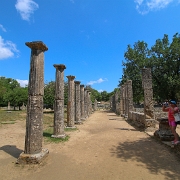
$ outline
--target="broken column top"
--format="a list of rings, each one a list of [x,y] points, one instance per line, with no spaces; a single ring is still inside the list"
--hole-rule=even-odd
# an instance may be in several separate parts
[[[65,76],[70,80],[74,80],[75,78],[75,76],[69,75],[70,76]]]
[[[82,82],[78,81],[74,81],[75,84],[80,84]]]
[[[54,64],[53,66],[58,69],[66,69],[66,66],[63,64]]]
[[[25,43],[29,48],[37,50],[47,51],[48,49],[48,47],[41,41],[33,41],[31,42],[27,42]]]
[[[80,87],[84,87],[83,83],[81,86],[80,84]]]

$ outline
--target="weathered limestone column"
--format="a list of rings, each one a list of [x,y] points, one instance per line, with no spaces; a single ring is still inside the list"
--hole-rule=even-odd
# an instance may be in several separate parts
[[[112,106],[112,110],[114,113],[116,109],[115,104],[115,96],[114,94],[111,98]]]
[[[27,109],[26,108],[24,104],[24,102],[21,108],[23,110]]]
[[[94,105],[94,109],[96,112],[97,108],[97,100],[95,98]]]
[[[119,99],[119,93],[118,95],[119,91],[116,91],[114,97],[115,95],[115,113],[118,114],[119,114],[118,107],[119,109],[118,97]]]
[[[67,128],[75,128],[74,124],[75,122],[74,123],[75,117],[75,108],[74,95],[75,97],[74,90],[74,82],[75,76],[72,76],[70,75],[65,77],[69,78],[68,79],[68,97],[67,112]]]
[[[91,102],[90,95],[91,93],[88,89],[87,94],[87,112],[88,118],[91,113]]]
[[[8,102],[8,105],[7,110],[10,111],[11,109],[10,102]]]
[[[81,113],[80,98],[80,81],[76,81],[74,82],[75,84],[75,124],[81,124],[82,123],[81,120]]]
[[[56,68],[56,73],[55,90],[55,94],[54,111],[54,131],[52,137],[57,138],[65,138],[66,136],[64,132],[64,69],[66,69],[65,65],[61,64],[56,64],[52,65]]]
[[[123,115],[123,87],[121,85],[120,90],[120,115]]]
[[[125,116],[125,85],[122,85],[122,96],[123,110],[123,116]]]
[[[88,115],[92,114],[92,105],[91,96],[91,92],[89,90],[88,95]]]
[[[85,100],[84,95],[84,85],[80,85],[80,100],[81,114],[81,120],[85,120],[85,111],[84,98]]]
[[[132,84],[132,80],[128,80],[127,83],[127,90],[128,104],[128,115],[129,117],[129,112],[134,110],[133,101],[133,95]]]
[[[128,108],[127,105],[127,87],[125,82],[124,85],[124,116],[127,116],[128,109],[126,108]]]
[[[153,96],[152,81],[151,69],[149,68],[143,68],[142,71],[142,84],[144,91],[144,112],[145,116],[149,116],[150,118],[154,118],[154,109]]]
[[[36,41],[34,42],[27,42],[26,44],[30,49],[31,47],[31,58],[29,78],[28,93],[27,113],[26,124],[26,125],[25,148],[23,153],[21,153],[19,159],[18,157],[17,163],[34,163],[36,164],[41,162],[42,160],[49,152],[47,149],[42,149],[43,129],[43,107],[44,85],[44,51],[47,51],[48,49],[44,43],[40,41]]]
[[[145,123],[145,128],[155,128],[154,111],[153,95],[152,82],[152,78],[151,69],[149,68],[143,68],[142,71],[142,84],[144,91],[144,107]]]
[[[86,119],[88,116],[88,101],[87,97],[88,91],[85,87],[84,92],[84,113]]]

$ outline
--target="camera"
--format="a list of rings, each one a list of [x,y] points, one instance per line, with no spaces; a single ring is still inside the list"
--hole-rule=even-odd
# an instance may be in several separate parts
[[[166,108],[168,106],[168,102],[164,102],[163,104]]]

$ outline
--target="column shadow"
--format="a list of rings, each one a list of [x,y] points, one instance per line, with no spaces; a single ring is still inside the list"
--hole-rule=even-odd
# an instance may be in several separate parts
[[[137,166],[148,169],[149,173],[157,175],[160,174],[164,175],[167,179],[180,179],[180,172],[179,174],[180,164],[179,155],[175,154],[171,148],[168,149],[168,148],[161,144],[156,142],[156,141],[149,137],[149,138],[144,139],[144,138],[139,140],[130,142],[130,141],[123,143],[120,142],[117,146],[113,146],[110,150],[112,156],[115,156],[120,159],[120,161],[126,162],[131,161],[135,161],[137,164]]]
[[[0,147],[0,150],[2,150],[8,154],[16,158],[20,157],[18,156],[24,151],[20,149],[19,149],[14,145],[7,145]]]

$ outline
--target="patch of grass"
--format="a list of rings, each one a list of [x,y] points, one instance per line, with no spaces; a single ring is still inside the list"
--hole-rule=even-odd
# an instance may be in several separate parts
[[[53,135],[53,128],[51,127],[49,128],[45,130],[44,129],[43,135],[45,139],[46,142],[49,142],[56,143],[68,141],[69,137],[68,135],[64,138],[52,138],[51,135]]]
[[[26,111],[21,110],[19,111],[14,111],[0,110],[0,124],[13,124],[16,122],[14,121],[21,120],[26,120]]]
[[[43,121],[44,127],[45,129],[49,127],[52,127],[54,124],[54,112],[47,112],[49,113],[45,112],[44,111],[43,117]],[[66,121],[67,113],[64,113],[64,121],[66,124]]]
[[[64,130],[67,132],[74,131],[78,130],[78,128],[65,128]]]
[[[15,124],[15,121],[4,121],[6,122],[2,121],[1,124]]]

